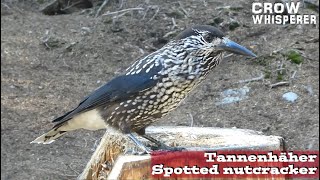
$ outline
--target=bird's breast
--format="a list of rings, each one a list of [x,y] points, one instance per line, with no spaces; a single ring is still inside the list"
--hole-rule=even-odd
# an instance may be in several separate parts
[[[168,78],[163,78],[153,87],[138,94],[134,96],[129,99],[116,103],[112,106],[106,107],[103,111],[107,112],[104,115],[104,116],[108,124],[116,127],[120,127],[128,125],[133,131],[138,130],[146,126],[167,114],[172,110],[175,109],[191,90],[195,86],[196,82],[192,80],[176,81],[178,80],[167,77]]]
[[[157,110],[161,112],[164,115],[168,113],[170,111],[176,108],[180,103],[182,101],[198,82],[197,80],[191,79],[172,77],[166,77],[168,78],[163,78],[153,89],[152,87],[152,92],[156,95],[157,99],[156,101],[158,105]]]

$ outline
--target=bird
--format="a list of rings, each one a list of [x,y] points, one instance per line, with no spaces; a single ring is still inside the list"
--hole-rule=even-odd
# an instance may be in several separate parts
[[[126,135],[140,148],[147,153],[153,151],[137,139],[136,135],[141,136],[154,143],[161,149],[169,149],[173,147],[168,146],[145,133],[145,129],[151,124],[157,121],[179,106],[179,105],[195,87],[201,83],[207,76],[221,61],[226,52],[252,57],[257,57],[253,52],[226,37],[224,33],[214,26],[206,25],[194,25],[185,29],[174,38],[161,48],[142,58],[134,62],[122,73],[91,93],[80,102],[78,106],[61,116],[53,120],[55,124],[51,130],[32,141],[31,143],[49,144],[68,132],[79,129],[95,130],[111,128],[121,132]]]

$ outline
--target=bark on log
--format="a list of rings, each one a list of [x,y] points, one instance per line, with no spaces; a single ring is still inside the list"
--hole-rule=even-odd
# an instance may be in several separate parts
[[[284,150],[284,143],[283,138],[276,136],[267,136],[257,131],[242,129],[230,129],[207,127],[180,127],[162,126],[160,127],[149,127],[146,129],[146,133],[170,146],[181,146],[186,148],[186,150],[267,150]],[[79,179],[132,179],[150,179],[150,155],[124,155],[123,152],[129,149],[136,148],[134,144],[121,133],[113,131],[107,131],[103,137],[99,145],[82,173],[78,178]],[[141,142],[147,142],[142,137]]]

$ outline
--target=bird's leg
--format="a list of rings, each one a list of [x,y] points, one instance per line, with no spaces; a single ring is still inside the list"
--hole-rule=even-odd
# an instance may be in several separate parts
[[[155,143],[158,147],[161,147],[166,146],[166,145],[157,140],[152,137],[148,135],[146,135],[145,130],[145,128],[143,128],[135,132],[137,133],[137,134],[143,137],[151,142]]]
[[[157,147],[152,150],[163,150],[176,151],[180,151],[186,148],[176,147],[172,147],[168,146],[161,142],[146,134],[145,132],[145,128],[143,128],[135,132],[139,135],[143,137],[153,143],[156,144]]]
[[[180,151],[186,148],[178,147],[174,147],[168,146],[161,142],[146,134],[145,134],[141,135],[141,136],[150,141],[154,143],[158,146],[157,149],[160,150],[178,151]]]
[[[150,141],[157,145],[158,147],[162,147],[167,146],[165,144],[159,141],[148,135],[145,134],[141,135],[141,136]]]
[[[132,133],[129,133],[127,134],[130,139],[140,148],[145,152],[139,153],[140,154],[150,154],[151,152],[152,151],[148,148],[135,137]]]

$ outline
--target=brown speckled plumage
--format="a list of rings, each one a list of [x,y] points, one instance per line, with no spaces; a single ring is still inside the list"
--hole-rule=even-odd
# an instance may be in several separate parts
[[[195,26],[184,31],[162,48],[135,62],[121,75],[115,78],[105,85],[95,91],[81,102],[79,106],[62,116],[53,121],[57,123],[52,130],[36,139],[34,142],[41,143],[50,143],[65,132],[81,128],[93,130],[105,128],[110,126],[126,134],[136,143],[142,148],[146,149],[131,133],[136,132],[140,135],[144,135],[145,128],[177,107],[182,100],[186,97],[188,93],[202,81],[213,68],[217,66],[222,58],[224,50],[239,54],[254,56],[252,52],[224,37],[223,33],[211,26]],[[145,137],[159,145],[157,141],[150,137]]]

